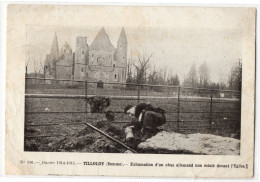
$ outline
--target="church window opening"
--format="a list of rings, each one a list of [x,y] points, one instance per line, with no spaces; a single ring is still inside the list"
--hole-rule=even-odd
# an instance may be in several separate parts
[[[101,66],[103,63],[104,65],[105,59],[104,58],[100,56],[100,57],[97,58],[97,64]]]
[[[114,77],[115,81],[117,78],[117,74],[115,74]]]
[[[115,64],[113,64],[114,69],[115,68]]]
[[[81,68],[81,72],[84,72],[84,68]]]
[[[84,54],[84,51],[82,51],[82,54]]]

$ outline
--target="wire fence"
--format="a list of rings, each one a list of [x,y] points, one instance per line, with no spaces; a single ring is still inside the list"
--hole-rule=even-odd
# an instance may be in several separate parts
[[[96,114],[87,110],[87,98],[98,95],[109,97],[115,104],[112,111],[121,116],[113,123],[129,123],[129,121],[123,119],[123,109],[127,103],[136,104],[142,102],[148,102],[154,105],[159,106],[166,110],[167,119],[167,123],[172,126],[171,130],[178,132],[187,131],[195,131],[206,130],[210,132],[213,130],[231,129],[235,131],[240,131],[240,123],[241,113],[240,109],[241,101],[241,95],[239,91],[202,88],[197,88],[163,85],[136,84],[132,83],[107,83],[95,81],[70,80],[60,79],[27,77],[26,80],[26,103],[29,102],[30,106],[26,105],[25,118],[26,118],[25,127],[38,127],[59,126],[84,125],[84,122],[69,122],[49,123],[51,122],[41,123],[27,122],[28,117],[33,115],[34,120],[37,120],[37,116],[45,117],[42,115],[53,115],[57,118],[62,116],[65,117],[69,115],[84,115],[81,120],[87,119],[89,113]],[[71,102],[75,102],[75,108],[78,110],[66,110],[68,109],[59,110],[59,106],[54,109],[37,109],[34,105],[34,100],[40,99],[40,106],[43,100],[51,101],[54,105],[61,100],[68,100],[67,105],[71,104]],[[25,135],[26,138],[49,137],[59,137],[64,135],[53,135],[41,135],[29,136]],[[62,107],[67,108],[65,103]],[[52,103],[48,103],[50,108]]]

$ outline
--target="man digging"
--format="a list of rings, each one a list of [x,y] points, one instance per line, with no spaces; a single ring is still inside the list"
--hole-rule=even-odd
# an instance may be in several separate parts
[[[142,103],[139,104],[135,106],[131,105],[126,106],[124,109],[125,114],[127,114],[134,117],[135,118],[132,122],[130,127],[126,128],[126,134],[132,131],[129,130],[133,129],[134,133],[136,134],[139,132],[141,136],[141,141],[144,141],[154,135],[159,131],[157,127],[158,127],[166,123],[165,112],[163,109],[154,107],[150,104]],[[126,136],[126,140],[128,139]]]

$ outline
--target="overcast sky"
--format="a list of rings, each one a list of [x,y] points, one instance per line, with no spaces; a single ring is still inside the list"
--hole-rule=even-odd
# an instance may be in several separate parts
[[[241,30],[235,29],[190,29],[168,28],[167,27],[161,28],[127,27],[125,27],[126,36],[128,41],[128,58],[132,54],[133,59],[137,59],[138,54],[152,55],[151,62],[158,70],[167,68],[168,72],[172,72],[173,75],[178,74],[181,80],[183,80],[184,75],[189,71],[191,64],[195,63],[197,67],[205,61],[209,66],[211,80],[217,82],[219,81],[220,76],[227,78],[232,64],[242,57],[242,45],[241,38],[242,34]],[[46,54],[50,53],[51,45],[55,31],[57,33],[59,48],[61,48],[64,43],[67,42],[71,45],[73,52],[75,51],[76,36],[83,36],[88,37],[88,44],[90,45],[101,28],[102,27],[69,27],[47,26],[27,26],[27,48],[28,52],[27,56],[27,60],[29,60],[28,72],[33,72],[33,60],[37,63],[44,60]],[[115,47],[122,27],[104,27],[112,43]]]

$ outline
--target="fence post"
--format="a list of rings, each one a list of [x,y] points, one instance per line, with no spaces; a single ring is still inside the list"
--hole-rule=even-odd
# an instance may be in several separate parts
[[[212,111],[213,97],[213,91],[211,90],[210,104],[210,112],[209,119],[210,129],[212,126]]]
[[[34,79],[34,84],[37,84],[37,79]],[[35,78],[37,78],[37,74],[35,70]]]
[[[29,84],[30,80],[26,78],[29,76],[27,75],[27,66],[26,66],[26,73],[25,73],[25,88],[27,88],[27,85]],[[29,80],[29,81],[28,80]],[[28,83],[27,83],[28,82]]]
[[[178,88],[178,105],[177,118],[177,131],[179,131],[180,115],[180,85]]]
[[[167,97],[168,99],[169,92],[169,88],[168,83],[166,89],[167,87]]]
[[[85,108],[86,112],[85,116],[86,116],[85,120],[87,120],[88,108],[88,102],[87,98],[88,90],[87,79],[85,82]]]
[[[121,89],[123,92],[123,97],[125,97],[125,88],[123,84],[121,85]]]
[[[140,86],[141,85],[137,84],[137,87],[138,91],[137,89],[138,94],[137,92],[138,96],[137,101],[139,104],[140,100]]]
[[[45,65],[43,70],[44,74],[44,86],[45,84],[45,75],[46,77]]]

